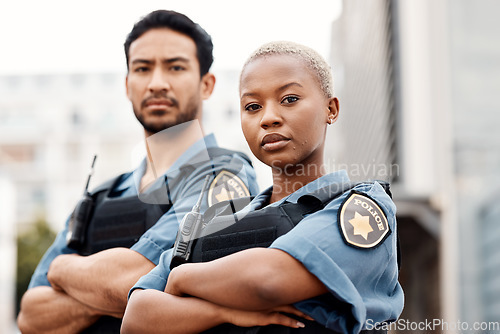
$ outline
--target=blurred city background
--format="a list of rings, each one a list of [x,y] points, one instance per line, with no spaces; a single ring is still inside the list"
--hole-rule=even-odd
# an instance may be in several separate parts
[[[500,206],[496,197],[500,195],[500,20],[500,0],[312,0],[305,3],[300,1],[254,1],[246,3],[226,1],[187,1],[167,8],[183,12],[202,25],[214,38],[216,87],[214,94],[205,106],[204,126],[207,131],[215,133],[220,145],[249,153],[239,126],[238,76],[245,57],[262,43],[279,39],[291,40],[314,47],[331,63],[334,75],[335,93],[340,98],[340,120],[329,129],[326,153],[327,167],[331,170],[346,169],[353,180],[374,179],[390,180],[398,212],[399,233],[403,258],[400,279],[407,297],[402,319],[417,323],[439,319],[448,324],[428,330],[393,328],[394,333],[500,333]],[[135,167],[133,153],[140,144],[143,134],[125,94],[124,80],[126,73],[122,44],[133,23],[150,11],[169,5],[156,0],[142,5],[125,2],[87,2],[76,9],[64,1],[33,2],[31,6],[0,4],[0,21],[17,23],[1,26],[2,53],[0,69],[0,333],[16,333],[17,301],[24,291],[35,265],[81,196],[93,154],[99,154],[91,186]],[[254,159],[262,189],[271,183],[269,169]],[[35,34],[46,23],[51,28],[39,35]]]

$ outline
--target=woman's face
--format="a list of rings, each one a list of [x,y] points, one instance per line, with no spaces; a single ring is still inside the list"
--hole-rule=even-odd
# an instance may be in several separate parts
[[[240,89],[241,122],[244,135],[252,152],[260,161],[274,168],[285,169],[292,167],[304,167],[310,164],[322,165],[324,143],[327,123],[336,121],[338,114],[338,100],[334,98],[327,98],[321,88],[318,80],[312,71],[304,64],[302,60],[289,55],[273,55],[258,58],[250,62],[244,69],[241,76]]]

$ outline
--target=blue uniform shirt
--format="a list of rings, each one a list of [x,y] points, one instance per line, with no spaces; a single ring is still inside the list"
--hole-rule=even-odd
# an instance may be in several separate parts
[[[172,247],[176,236],[179,223],[187,212],[191,211],[197,200],[202,189],[203,183],[206,175],[210,175],[212,180],[223,171],[229,171],[238,177],[246,186],[251,194],[256,194],[258,190],[255,173],[250,164],[238,154],[220,156],[210,160],[205,149],[218,146],[213,135],[209,135],[194,144],[186,150],[164,175],[166,180],[176,179],[181,172],[179,168],[188,163],[196,163],[196,169],[191,173],[175,184],[174,188],[169,188],[170,196],[173,206],[160,218],[156,224],[146,231],[131,249],[143,255],[155,264],[158,264],[161,254]],[[55,241],[47,251],[38,265],[30,281],[29,288],[43,285],[48,286],[47,273],[52,260],[58,255],[76,253],[76,251],[66,246],[66,235],[68,227],[69,218],[63,230],[57,236]],[[126,176],[115,188],[120,197],[133,196],[138,194],[137,190],[146,167],[146,160],[134,171]],[[154,191],[157,187],[162,186],[162,182],[157,182],[147,191]],[[200,209],[205,210],[208,206],[206,196]]]
[[[344,241],[338,220],[338,211],[351,192],[347,191],[327,204],[325,208],[307,216],[294,228],[286,234],[276,239],[270,247],[285,251],[299,261],[327,287],[329,293],[324,295],[297,303],[296,307],[313,317],[318,322],[335,331],[345,333],[356,333],[370,324],[390,320],[396,320],[402,312],[404,301],[403,291],[398,282],[396,209],[394,203],[379,183],[367,183],[356,186],[353,190],[365,194],[375,201],[386,216],[391,232],[377,247],[364,249],[353,247]],[[172,253],[170,249],[162,255],[159,265],[138,281],[132,289],[155,289],[163,291],[166,285]],[[295,204],[301,196],[321,188],[332,185],[332,189],[338,189],[338,185],[349,181],[346,171],[339,171],[324,176],[310,183],[283,199],[269,205],[277,206],[286,200]],[[259,194],[243,211],[260,209],[268,203],[272,190],[272,186]]]
[[[271,247],[283,250],[298,260],[328,288],[329,294],[295,304],[299,309],[312,316],[315,320],[329,328],[342,333],[356,333],[368,325],[368,320],[374,323],[397,319],[403,310],[404,298],[402,289],[398,282],[396,207],[379,183],[357,185],[353,190],[367,195],[376,202],[387,218],[391,233],[378,246],[366,249],[353,247],[345,242],[338,221],[338,211],[351,192],[347,192],[333,200],[324,209],[305,217],[293,230],[274,241]],[[312,191],[326,186],[348,181],[347,174],[343,171],[324,176],[305,186],[289,196],[287,200],[295,203],[299,197]],[[279,205],[280,201],[271,205]]]

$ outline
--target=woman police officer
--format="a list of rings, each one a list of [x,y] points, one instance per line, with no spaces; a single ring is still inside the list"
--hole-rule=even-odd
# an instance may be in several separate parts
[[[304,333],[308,327],[314,326],[314,332],[358,333],[396,320],[402,311],[404,302],[403,292],[398,282],[396,207],[379,182],[368,182],[346,187],[349,181],[346,171],[325,172],[324,149],[327,126],[335,122],[339,114],[339,100],[333,96],[330,68],[320,55],[310,48],[290,42],[272,42],[264,45],[254,52],[244,65],[240,78],[241,124],[247,142],[253,154],[272,169],[273,185],[258,195],[243,211],[244,215],[268,208],[278,208],[303,202],[314,197],[322,203],[321,209],[303,214],[290,232],[278,237],[268,248],[259,247],[248,249],[204,263],[187,263],[170,270],[171,251],[164,253],[158,266],[137,282],[131,293],[122,328],[123,333],[148,332],[200,332],[228,322],[240,327],[265,326],[261,332],[277,332],[285,328]]]

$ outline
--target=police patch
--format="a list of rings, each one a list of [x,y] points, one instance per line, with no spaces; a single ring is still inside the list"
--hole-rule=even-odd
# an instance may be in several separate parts
[[[208,202],[209,206],[223,201],[237,198],[250,196],[249,191],[245,184],[239,177],[232,173],[224,170],[218,174],[212,182],[209,188],[208,195]]]
[[[375,201],[363,194],[352,192],[342,205],[339,211],[338,220],[344,241],[349,245],[361,248],[370,248],[375,247],[382,243],[391,232],[387,219],[383,211]]]

